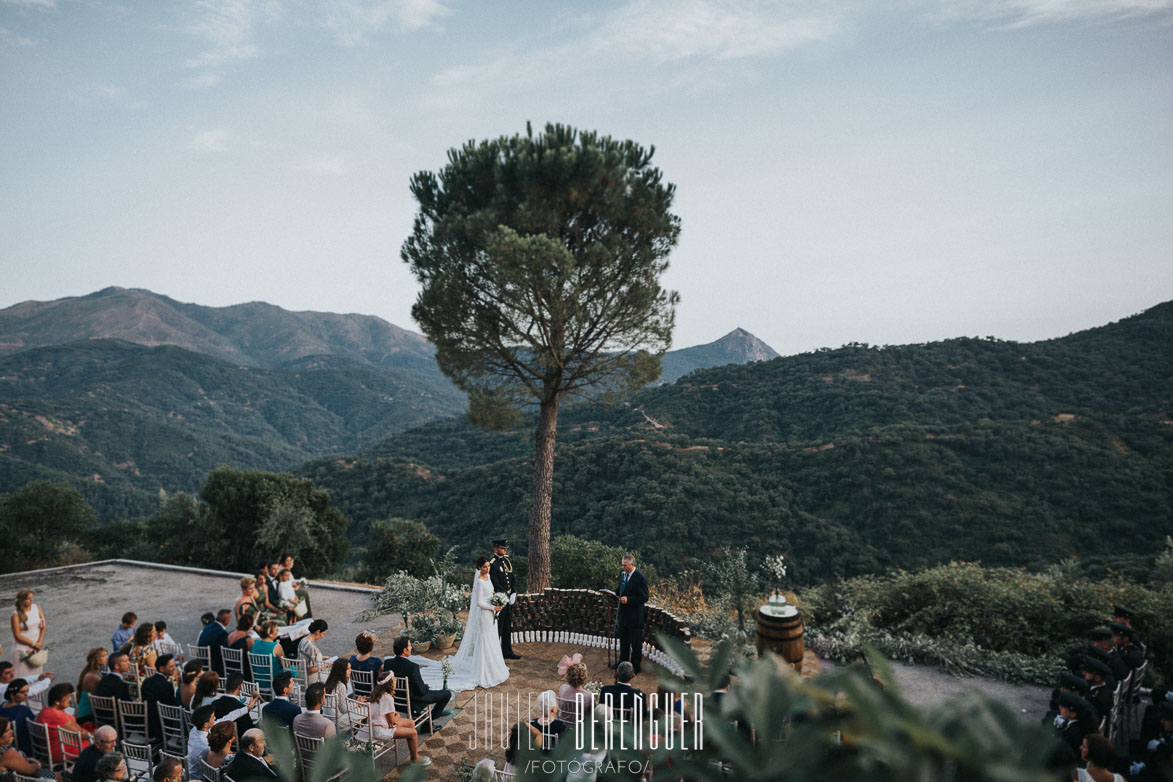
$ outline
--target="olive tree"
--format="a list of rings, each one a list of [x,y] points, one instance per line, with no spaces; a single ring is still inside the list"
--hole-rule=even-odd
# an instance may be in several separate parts
[[[559,403],[569,395],[615,394],[642,387],[660,375],[660,356],[669,348],[678,296],[659,285],[680,230],[679,220],[670,210],[675,190],[650,163],[655,149],[560,125],[549,125],[537,137],[528,125],[526,134],[470,143],[448,152],[448,164],[437,172],[423,171],[411,178],[411,191],[419,205],[413,228],[400,253],[422,286],[411,314],[434,345],[440,369],[469,395],[469,417],[479,425],[503,427],[518,424],[523,406],[537,406],[536,454],[528,523],[529,588],[536,591],[550,585],[549,549],[553,467]]]

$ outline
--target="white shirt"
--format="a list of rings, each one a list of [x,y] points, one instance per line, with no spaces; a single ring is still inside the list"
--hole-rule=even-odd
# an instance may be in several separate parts
[[[27,680],[29,689],[28,696],[32,697],[48,689],[53,684],[53,680],[46,678],[32,681]],[[0,699],[1,701],[8,688],[9,683],[0,683]]]
[[[201,770],[199,762],[205,758],[210,749],[207,739],[207,732],[201,731],[193,727],[189,733],[188,742],[187,764],[189,777],[193,779],[199,779]]]

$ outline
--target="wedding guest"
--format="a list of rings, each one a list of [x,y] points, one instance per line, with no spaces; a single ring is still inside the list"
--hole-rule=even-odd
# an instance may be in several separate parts
[[[277,582],[268,578],[266,570],[262,568],[258,573],[255,585],[256,596],[255,600],[259,610],[258,625],[266,621],[279,619],[281,623],[285,623],[285,613],[278,607],[279,599],[277,595]]]
[[[27,704],[29,686],[27,681],[22,678],[15,678],[10,683],[4,694],[5,704],[0,709],[0,716],[8,719],[12,725],[15,732],[17,748],[26,756],[32,754],[31,740],[28,733],[27,722],[33,720],[35,715]]]
[[[262,718],[265,723],[272,721],[282,727],[290,728],[294,718],[302,712],[301,708],[290,701],[289,697],[292,691],[293,677],[290,672],[283,672],[273,677],[272,686],[274,697],[262,710]]]
[[[92,694],[103,697],[113,697],[119,700],[133,700],[129,686],[122,676],[129,671],[130,661],[128,655],[121,653],[109,654],[108,673],[102,676]]]
[[[350,662],[342,657],[336,659],[331,666],[330,673],[324,685],[324,695],[333,695],[334,699],[337,727],[347,731],[351,726],[350,715],[344,704],[344,699],[349,695],[350,673]],[[358,696],[365,701],[367,696]]]
[[[156,631],[156,643],[159,647],[166,643],[168,650],[180,649],[180,646],[168,632],[166,621],[160,620],[154,623]],[[172,654],[177,654],[176,664],[182,663],[182,653],[178,654],[174,651],[171,651]]]
[[[1117,763],[1117,757],[1113,744],[1105,737],[1097,732],[1085,736],[1080,748],[1080,757],[1086,764],[1086,769],[1077,769],[1077,774],[1072,778],[1080,782],[1124,782],[1123,778],[1110,770]]]
[[[222,674],[224,673],[221,650],[226,643],[228,635],[228,624],[233,612],[229,609],[221,609],[217,614],[214,621],[205,625],[198,638],[197,645],[209,648],[211,661],[210,669]]]
[[[234,618],[238,623],[244,615],[256,615],[259,609],[256,599],[257,594],[255,578],[246,576],[240,579],[241,594],[237,599],[233,609]]]
[[[505,764],[502,771],[507,774],[517,774],[517,761],[520,750],[520,744],[523,727],[523,723],[516,723],[511,729],[505,753]],[[533,745],[536,746],[541,733],[531,726],[525,725],[525,730],[533,736]]]
[[[308,736],[314,738],[323,738],[336,735],[336,728],[333,722],[323,716],[321,710],[325,695],[325,685],[321,683],[313,683],[307,689],[305,695],[305,710],[299,715],[294,718],[291,725],[294,735]]]
[[[6,772],[0,776],[5,776],[9,773],[15,773],[36,778],[42,768],[40,761],[28,758],[15,747],[15,734],[13,722],[6,717],[0,715],[0,772]]]
[[[368,631],[363,630],[355,639],[356,654],[350,657],[350,666],[352,670],[366,671],[372,673],[372,682],[381,678],[380,673],[383,663],[380,657],[372,655],[376,637]],[[368,695],[370,688],[364,685],[354,686],[355,695]]]
[[[577,753],[574,760],[569,763],[566,782],[597,782],[599,767],[605,763],[607,754],[606,726],[612,723],[609,706],[600,703],[589,715],[594,724],[584,729],[584,746],[580,749],[576,747]]]
[[[538,716],[530,721],[530,726],[537,730],[537,743],[541,749],[548,752],[552,750],[559,738],[568,726],[564,721],[557,719],[558,711],[557,697],[553,690],[547,690],[539,693],[535,706]]]
[[[70,782],[96,782],[97,778],[95,770],[97,761],[105,754],[116,750],[118,737],[117,732],[112,726],[100,726],[93,734],[92,743],[79,754],[74,764],[73,770],[70,776]]]
[[[251,650],[252,654],[269,655],[273,658],[271,675],[258,669],[252,672],[254,682],[263,689],[270,686],[271,676],[275,676],[283,671],[282,661],[284,657],[284,649],[278,641],[279,627],[276,622],[271,620],[263,623],[260,628],[260,640],[255,640]]]
[[[183,782],[184,774],[183,769],[183,765],[178,759],[170,757],[166,757],[159,762],[156,766],[152,778],[152,782]]]
[[[42,671],[42,664],[34,664],[37,655],[43,648],[46,625],[45,619],[40,607],[33,602],[34,594],[31,589],[21,589],[17,593],[14,603],[15,609],[10,620],[11,630],[15,641],[13,653],[14,676],[33,681]]]
[[[144,680],[140,687],[141,700],[147,704],[150,734],[155,739],[161,738],[163,734],[158,708],[159,704],[170,706],[178,705],[175,684],[177,670],[174,658],[169,654],[162,654],[156,660],[156,672]]]
[[[616,667],[614,684],[603,687],[600,692],[601,700],[611,706],[612,709],[628,713],[627,720],[631,720],[630,712],[642,706],[644,696],[643,692],[629,684],[634,677],[634,669],[631,663],[627,661],[623,661]]]
[[[135,628],[132,645],[129,654],[130,660],[139,672],[139,677],[142,678],[143,674],[141,670],[144,667],[155,667],[156,660],[158,655],[154,645],[157,636],[153,623],[144,623]]]
[[[74,686],[68,682],[62,682],[53,686],[46,697],[46,703],[37,716],[36,721],[50,727],[49,734],[51,757],[62,758],[62,749],[57,728],[62,728],[80,734],[83,748],[89,745],[91,733],[78,725],[72,714],[68,711],[72,705],[74,693]]]
[[[389,674],[374,685],[369,697],[373,737],[379,739],[406,739],[411,761],[426,766],[431,764],[430,757],[420,756],[418,752],[418,732],[414,723],[409,717],[399,715],[396,711],[393,694],[394,690],[394,674]]]
[[[94,647],[86,654],[86,662],[79,675],[77,686],[77,705],[75,709],[75,715],[81,725],[94,724],[92,708],[89,702],[89,695],[94,692],[101,677],[102,668],[106,666],[109,652],[104,647]]]
[[[190,710],[192,706],[198,681],[203,672],[203,664],[201,660],[193,659],[185,663],[178,690],[177,697],[180,705]]]
[[[224,771],[230,778],[236,780],[277,779],[278,775],[264,759],[266,744],[265,736],[261,729],[254,728],[243,734],[238,741],[239,749],[233,760]]]
[[[237,734],[241,735],[255,726],[251,716],[251,711],[260,701],[259,692],[254,692],[252,696],[246,698],[242,693],[242,686],[245,678],[239,674],[232,674],[227,678],[224,694],[220,696],[212,703],[217,723],[232,721],[236,724]]]
[[[100,782],[124,782],[127,778],[128,769],[124,758],[119,752],[109,752],[102,756],[95,765],[95,775]]]
[[[133,612],[126,612],[123,616],[120,624],[115,630],[112,636],[111,641],[112,645],[111,650],[117,652],[133,637],[134,629],[138,619],[137,615]]]
[[[29,685],[29,696],[33,697],[46,690],[51,686],[55,676],[48,672],[44,672],[32,680],[26,679]],[[7,661],[0,661],[0,699],[8,686],[15,678],[15,669],[12,663]]]
[[[292,581],[292,572],[288,569],[282,569],[278,576],[278,587],[279,607],[285,609],[287,622],[291,624],[297,621],[300,615],[296,609],[301,600],[297,597],[295,586]]]
[[[203,706],[194,710],[191,719],[192,726],[188,738],[188,749],[186,758],[189,777],[193,779],[200,779],[200,768],[199,761],[203,759],[209,750],[208,734],[214,723],[214,712],[211,706]]]
[[[588,671],[586,664],[581,662],[574,662],[565,668],[566,682],[562,684],[557,692],[557,697],[559,701],[559,719],[566,722],[577,723],[582,721],[587,714],[591,713],[595,706],[594,695],[583,687],[587,681]]]
[[[392,674],[396,677],[407,679],[413,711],[417,712],[430,705],[432,709],[433,721],[447,715],[445,708],[453,696],[452,691],[446,689],[432,690],[423,680],[419,666],[408,658],[411,654],[411,644],[409,636],[401,635],[394,642],[393,649],[395,656],[384,661],[384,680],[389,681],[387,674]]]
[[[315,619],[308,625],[308,634],[298,644],[298,656],[303,662],[306,668],[307,683],[324,682],[327,674],[323,655],[317,645],[328,629],[328,625],[325,619]]]
[[[282,568],[289,570],[295,587],[295,593],[299,600],[304,606],[305,610],[299,614],[300,618],[312,617],[312,609],[309,596],[308,585],[305,578],[299,578],[293,573],[294,569],[294,557],[290,554],[285,553],[279,558]]]
[[[200,676],[196,684],[195,696],[193,700],[193,708],[212,705],[219,696],[219,686],[220,678],[219,674],[214,671],[207,671]]]
[[[232,744],[236,741],[237,731],[235,723],[230,721],[216,723],[209,731],[208,738],[209,749],[203,760],[215,768],[220,768],[231,754]]]

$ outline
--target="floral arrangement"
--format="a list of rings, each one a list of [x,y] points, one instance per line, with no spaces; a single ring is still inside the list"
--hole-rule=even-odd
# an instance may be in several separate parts
[[[597,702],[600,697],[603,685],[601,681],[590,681],[583,685],[583,688],[592,694]]]
[[[780,590],[787,573],[787,570],[784,559],[784,555],[780,554],[779,555],[765,558],[762,567],[763,572],[767,580],[772,586],[775,593]]]
[[[443,675],[443,681],[442,688],[447,690],[449,677],[452,672],[450,661],[450,658],[446,656],[441,660],[441,668]]]

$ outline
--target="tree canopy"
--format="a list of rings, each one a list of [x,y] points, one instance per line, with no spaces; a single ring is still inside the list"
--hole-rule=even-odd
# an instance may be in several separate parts
[[[558,403],[568,395],[638,389],[659,375],[659,357],[669,348],[678,294],[663,289],[659,282],[680,232],[679,220],[670,210],[675,190],[651,163],[654,148],[549,123],[542,134],[505,136],[449,150],[448,165],[436,173],[424,170],[411,179],[411,192],[420,204],[411,235],[404,243],[401,254],[423,286],[411,313],[436,348],[439,367],[470,396],[470,418],[485,426],[515,423],[520,405],[538,405],[539,415],[529,527],[530,589],[549,586],[549,522]]]

